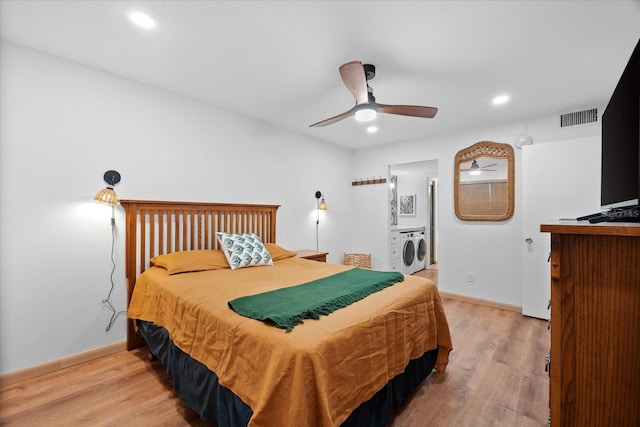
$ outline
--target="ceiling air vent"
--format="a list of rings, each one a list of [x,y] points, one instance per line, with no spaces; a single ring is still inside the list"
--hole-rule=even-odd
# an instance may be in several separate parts
[[[598,113],[597,108],[586,109],[586,110],[570,112],[560,115],[560,126],[561,128],[592,123],[596,123],[598,120]]]

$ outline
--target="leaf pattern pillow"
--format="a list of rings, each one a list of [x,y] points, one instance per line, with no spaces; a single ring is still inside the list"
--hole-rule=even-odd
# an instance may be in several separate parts
[[[273,265],[272,257],[265,247],[259,236],[253,233],[244,233],[240,234],[232,233],[217,232],[216,236],[220,244],[220,248],[224,253],[231,268],[232,269],[247,267],[266,265]]]

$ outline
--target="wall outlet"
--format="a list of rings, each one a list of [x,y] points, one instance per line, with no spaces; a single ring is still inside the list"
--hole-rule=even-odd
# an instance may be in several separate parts
[[[475,273],[473,272],[468,272],[467,275],[467,282],[471,283],[475,281]]]

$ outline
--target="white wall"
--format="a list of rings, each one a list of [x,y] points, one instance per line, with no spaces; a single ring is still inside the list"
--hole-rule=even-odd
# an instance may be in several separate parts
[[[0,373],[11,372],[126,339],[124,316],[120,317],[110,332],[104,331],[111,314],[101,303],[109,291],[110,208],[90,201],[103,185],[102,176],[107,169],[117,169],[123,176],[116,190],[120,198],[130,199],[273,203],[281,205],[278,215],[278,243],[290,249],[315,248],[315,190],[324,192],[330,210],[321,213],[320,248],[330,252],[329,262],[337,262],[351,245],[351,153],[345,150],[192,100],[3,41],[0,51]],[[116,286],[112,299],[117,310],[125,309],[123,210],[116,208]]]
[[[428,160],[438,160],[439,193],[438,206],[438,233],[439,288],[444,291],[492,301],[521,306],[522,246],[521,185],[520,180],[521,150],[515,149],[516,161],[515,212],[511,219],[503,222],[464,222],[455,218],[453,199],[453,162],[456,152],[481,140],[512,143],[516,134],[523,131],[524,123],[487,127],[483,129],[469,130],[386,146],[379,146],[354,152],[354,176],[376,176],[385,174],[389,166]],[[384,261],[388,250],[388,217],[386,199],[388,189],[384,186],[371,186],[370,193],[367,198],[359,198],[359,203],[354,206],[354,217],[368,220],[358,222],[354,228],[354,242],[366,242],[368,251]],[[547,143],[599,134],[599,126],[585,126],[563,129],[558,128],[556,115],[527,121],[527,129],[536,144]],[[475,282],[467,283],[467,272],[475,273]],[[387,268],[388,262],[382,262],[381,268]],[[366,214],[373,211],[377,212],[376,216]],[[599,188],[593,188],[592,191],[599,193]]]

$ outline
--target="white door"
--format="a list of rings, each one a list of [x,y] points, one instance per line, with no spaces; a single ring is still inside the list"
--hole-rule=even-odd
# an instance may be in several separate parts
[[[565,218],[573,218],[599,212],[600,204],[600,173],[601,145],[599,136],[525,146],[522,151],[522,207],[523,211],[522,294],[522,310],[524,315],[545,319],[549,318],[547,307],[550,297],[550,269],[548,261],[550,250],[550,234],[540,232],[540,224]]]

